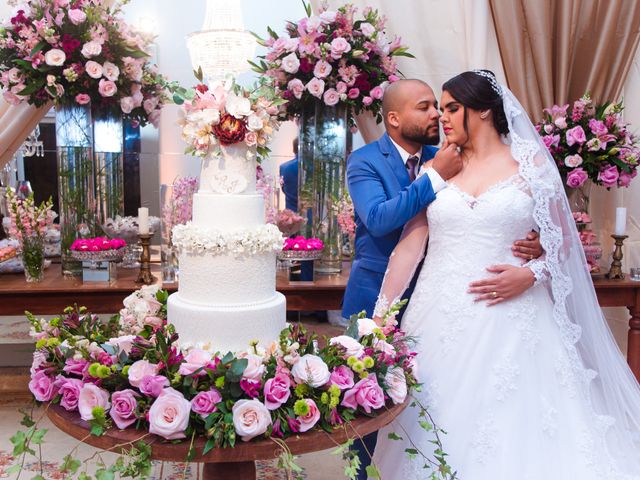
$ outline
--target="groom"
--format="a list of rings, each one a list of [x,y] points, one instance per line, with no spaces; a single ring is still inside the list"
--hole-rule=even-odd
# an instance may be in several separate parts
[[[435,147],[439,142],[439,119],[438,106],[433,90],[421,80],[398,80],[388,86],[383,97],[383,116],[386,133],[376,141],[353,152],[348,161],[347,180],[354,206],[356,227],[355,256],[343,301],[342,317],[347,318],[364,310],[371,317],[383,280],[390,256],[397,244],[405,224],[434,200],[438,192],[447,187],[446,181],[456,175],[462,167],[462,159],[455,144],[439,150]],[[357,479],[366,480],[366,468],[375,449],[378,434],[372,433],[353,445],[362,463]],[[529,237],[514,244],[514,254],[522,258],[537,258],[541,252],[539,242]],[[421,177],[416,178],[421,165],[430,160],[434,161]],[[414,283],[402,296],[409,299]]]

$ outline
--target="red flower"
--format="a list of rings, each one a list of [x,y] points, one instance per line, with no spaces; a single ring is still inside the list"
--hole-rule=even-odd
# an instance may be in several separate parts
[[[207,85],[201,84],[200,84],[196,86],[196,90],[202,94],[206,93],[209,90]]]
[[[67,55],[71,54],[77,49],[81,46],[81,42],[68,34],[64,34],[62,38],[61,44],[62,48]]]
[[[228,114],[224,114],[221,118],[220,122],[212,128],[221,145],[231,145],[243,141],[246,133],[246,127],[243,122]]]

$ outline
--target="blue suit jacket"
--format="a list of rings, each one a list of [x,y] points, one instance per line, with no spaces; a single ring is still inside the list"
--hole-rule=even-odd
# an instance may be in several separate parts
[[[285,195],[285,200],[286,208],[296,212],[298,211],[298,156],[280,165],[280,175],[283,179],[283,184],[282,188]]]
[[[411,183],[407,170],[397,149],[386,132],[380,139],[353,152],[347,162],[347,180],[355,211],[356,232],[355,243],[355,257],[343,301],[342,316],[347,318],[365,309],[371,317],[379,293],[390,256],[398,242],[405,224],[436,198],[428,175],[423,175]],[[425,146],[422,151],[421,162],[433,158],[437,151],[437,147]]]

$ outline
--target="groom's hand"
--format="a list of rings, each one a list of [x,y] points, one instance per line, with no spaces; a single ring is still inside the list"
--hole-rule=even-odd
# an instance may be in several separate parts
[[[526,238],[516,241],[512,246],[513,255],[528,261],[539,258],[544,252],[540,242],[540,238],[538,232],[533,231],[528,234]]]
[[[507,264],[489,266],[486,271],[497,274],[490,278],[473,282],[469,286],[468,293],[477,295],[474,301],[486,301],[488,307],[497,304],[521,294],[535,284],[535,276],[531,269]]]
[[[446,181],[453,177],[461,170],[463,165],[460,153],[456,144],[449,144],[445,139],[445,142],[435,155],[432,166],[437,173]]]

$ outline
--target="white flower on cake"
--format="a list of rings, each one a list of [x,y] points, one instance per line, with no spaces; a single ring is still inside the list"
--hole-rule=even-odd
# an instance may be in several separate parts
[[[188,221],[188,224],[175,226],[172,232],[174,245],[178,250],[193,253],[208,253],[216,255],[230,253],[238,254],[242,253],[249,254],[254,254],[268,252],[277,252],[281,250],[284,242],[284,238],[276,226],[269,224],[260,226],[256,228],[227,232],[198,226]]]
[[[248,117],[252,112],[250,99],[238,96],[233,93],[229,93],[226,99],[226,109],[229,114],[236,118],[240,119],[244,117]]]

